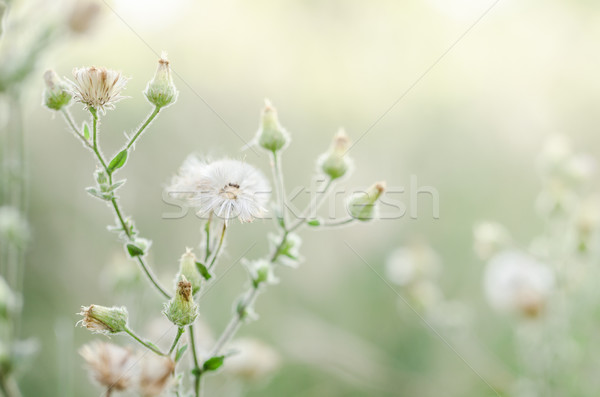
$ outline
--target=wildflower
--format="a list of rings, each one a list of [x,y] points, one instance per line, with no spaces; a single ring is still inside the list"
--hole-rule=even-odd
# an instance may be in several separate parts
[[[136,362],[135,358],[131,350],[111,343],[95,341],[82,347],[79,352],[86,362],[91,377],[102,386],[112,391],[126,391],[132,384],[132,379],[135,374],[132,370]]]
[[[128,78],[122,76],[120,72],[104,68],[97,68],[93,66],[85,68],[74,68],[73,73],[75,82],[71,82],[74,96],[76,100],[84,104],[86,109],[93,109],[104,113],[108,109],[114,109],[114,104],[124,98],[120,95],[128,80]]]
[[[181,256],[180,261],[180,267],[178,280],[182,276],[186,278],[190,282],[192,286],[192,293],[194,294],[200,289],[202,277],[199,272],[196,266],[196,257],[190,248],[186,248],[186,252]]]
[[[123,332],[127,329],[128,314],[126,308],[122,307],[110,307],[112,308],[96,305],[91,305],[87,307],[82,306],[80,314],[84,317],[79,323],[84,327],[95,333],[112,334]]]
[[[372,219],[376,216],[376,202],[383,193],[385,189],[385,182],[378,182],[373,185],[365,192],[357,192],[348,198],[347,205],[350,215],[354,218],[361,221],[368,221]]]
[[[70,93],[68,84],[62,79],[52,70],[47,70],[44,74],[44,78],[46,86],[43,97],[45,106],[52,110],[59,110],[68,105],[73,95]]]
[[[280,366],[280,358],[277,352],[261,341],[254,339],[238,339],[229,345],[235,353],[228,357],[224,365],[224,371],[228,374],[247,381],[255,381],[263,379],[274,372]]]
[[[167,106],[175,102],[177,98],[178,92],[173,82],[171,74],[170,64],[164,52],[158,62],[158,67],[154,77],[148,84],[144,93],[149,102],[160,108]]]
[[[484,279],[484,286],[487,297],[491,305],[499,310],[514,312],[530,317],[535,317],[539,315],[546,305],[554,286],[554,275],[550,268],[525,254],[517,251],[503,251],[496,255],[487,263]]]
[[[340,129],[338,133],[334,136],[330,149],[319,157],[318,164],[319,169],[333,180],[343,177],[350,169],[352,164],[346,153],[350,145],[350,140],[343,129]]]
[[[184,276],[180,276],[180,279],[177,285],[177,290],[173,298],[166,304],[163,312],[170,321],[177,326],[182,327],[192,324],[198,316],[198,305],[194,302],[192,292],[192,285]]]
[[[265,106],[263,109],[261,117],[261,123],[256,138],[259,145],[265,149],[274,153],[283,149],[286,147],[290,140],[289,134],[281,125],[278,119],[277,112],[269,100],[265,100]]]
[[[386,265],[387,278],[394,283],[401,286],[406,286],[417,282],[424,279],[429,279],[435,277],[439,272],[441,260],[436,252],[430,247],[423,243],[415,243],[408,246],[399,248],[392,252],[388,258]]]
[[[175,364],[171,358],[167,357],[162,357],[155,355],[145,355],[141,363],[141,368],[138,381],[138,388],[142,397],[150,397],[159,396],[173,381],[172,375],[175,368]]]
[[[199,215],[206,216],[212,213],[226,220],[237,217],[242,222],[250,222],[265,213],[270,191],[269,183],[261,172],[249,164],[235,160],[226,159],[208,163],[201,161],[191,155],[184,163],[168,190],[178,197],[186,199],[191,205],[197,207]]]
[[[500,250],[506,248],[510,245],[511,239],[509,232],[503,225],[492,222],[481,222],[474,227],[474,251],[481,259],[486,260],[496,253]]]

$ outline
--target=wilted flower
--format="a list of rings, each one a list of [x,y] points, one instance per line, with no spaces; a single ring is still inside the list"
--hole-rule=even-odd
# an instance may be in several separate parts
[[[212,213],[226,220],[237,217],[241,222],[250,222],[265,213],[270,193],[269,183],[261,172],[249,164],[235,160],[226,159],[208,163],[200,161],[194,156],[189,156],[183,164],[168,190],[176,197],[187,199],[191,205],[197,208],[200,215],[205,216]]]
[[[126,84],[128,79],[122,76],[120,72],[104,68],[97,68],[93,66],[85,68],[76,68],[73,70],[74,82],[71,82],[74,96],[76,100],[84,104],[86,109],[92,108],[103,113],[108,109],[114,109],[114,104],[125,97],[120,95]]]
[[[492,258],[487,264],[484,279],[484,286],[487,297],[491,305],[497,309],[512,312],[516,312],[529,317],[535,317],[544,309],[554,286],[554,275],[551,269],[546,265],[538,262],[526,254],[516,251],[503,251]]]
[[[196,257],[191,248],[186,248],[186,252],[181,256],[180,261],[180,266],[178,280],[182,275],[190,282],[192,286],[192,291],[194,295],[199,289],[201,285],[202,277],[198,270],[196,266]]]
[[[265,149],[274,153],[281,150],[286,147],[290,140],[289,133],[283,128],[278,119],[277,112],[269,100],[265,100],[265,106],[262,112],[261,119],[261,123],[256,137],[258,145]]]
[[[73,95],[70,93],[68,84],[62,79],[52,70],[47,70],[44,74],[44,79],[46,86],[43,97],[44,99],[44,105],[53,110],[59,110],[68,105]]]
[[[123,391],[129,389],[132,384],[132,379],[135,374],[134,369],[136,361],[134,356],[130,350],[111,343],[98,341],[82,346],[79,352],[86,362],[91,377],[102,386],[112,391]]]
[[[163,312],[170,321],[177,326],[182,327],[192,324],[198,316],[198,306],[193,299],[192,290],[192,285],[184,276],[180,276],[180,279],[177,285],[177,289],[175,294],[169,302],[165,304],[165,308]]]
[[[372,219],[376,216],[376,202],[383,193],[385,189],[385,182],[378,182],[373,185],[365,192],[359,192],[352,195],[348,198],[347,207],[351,216],[356,219],[362,221],[368,221]]]
[[[158,67],[154,77],[148,84],[144,93],[149,102],[158,107],[165,107],[175,102],[177,98],[178,92],[173,82],[171,74],[170,64],[164,52],[158,62]]]
[[[338,133],[334,136],[330,149],[319,157],[318,164],[320,171],[331,178],[332,180],[343,177],[348,172],[352,165],[352,162],[346,154],[350,146],[350,140],[343,129],[340,129]]]
[[[155,355],[145,355],[142,359],[138,382],[138,388],[142,397],[150,397],[159,396],[173,381],[172,375],[175,368],[175,364],[171,358],[167,357],[162,357]]]
[[[402,286],[406,286],[424,279],[429,279],[438,275],[441,261],[437,253],[431,247],[426,244],[418,242],[408,246],[399,248],[393,251],[388,258],[386,265],[387,278],[394,283]]]
[[[235,353],[228,357],[224,365],[224,372],[247,381],[254,381],[263,379],[273,373],[280,366],[280,358],[277,352],[263,342],[253,339],[239,339],[232,342],[229,346]]]
[[[128,314],[126,308],[122,307],[107,307],[96,305],[91,305],[87,307],[82,306],[80,314],[84,317],[79,323],[83,327],[88,329],[95,333],[112,334],[123,332],[127,329]]]
[[[474,227],[474,250],[480,259],[486,260],[499,251],[506,248],[511,244],[511,238],[509,232],[503,225],[493,222],[489,222],[481,222]]]

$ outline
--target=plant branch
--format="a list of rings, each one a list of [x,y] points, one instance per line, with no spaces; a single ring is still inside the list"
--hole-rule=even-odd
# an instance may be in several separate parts
[[[331,186],[333,186],[333,179],[329,178],[326,184],[320,197],[316,199],[314,211],[316,213],[322,205],[327,197],[329,196]],[[298,219],[288,228],[288,231],[291,232],[295,230],[304,225],[307,218],[310,214],[310,210],[311,202],[307,207],[302,213]]]
[[[71,128],[75,135],[81,139],[86,147],[91,150],[94,151],[94,147],[90,144],[89,140],[85,138],[85,137],[79,130],[76,126],[70,113],[67,109],[63,108],[61,111],[65,120],[67,123]]]
[[[219,241],[218,245],[215,250],[211,261],[210,262],[208,266],[208,270],[211,270],[212,268],[215,264],[221,251],[223,245],[226,232],[227,226],[226,222],[224,220],[222,230]]]
[[[157,348],[149,343],[144,341],[137,335],[128,327],[126,327],[124,331],[128,334],[135,340],[150,350],[158,355],[163,356],[167,356]]]
[[[169,350],[168,355],[171,355],[174,350],[176,347],[181,337],[184,332],[184,328],[179,326],[177,334],[174,340],[170,349]]]
[[[126,147],[128,151],[133,145],[138,138],[146,128],[154,119],[158,114],[162,108],[157,106],[140,127],[133,137],[131,138]]]
[[[194,365],[193,372],[195,377],[194,384],[194,388],[195,396],[198,397],[200,396],[200,379],[201,373],[198,358],[193,325],[188,326],[189,332],[189,336],[192,353],[193,365]]]
[[[286,229],[287,220],[287,216],[285,204],[285,191],[280,158],[274,150],[272,156],[271,167],[273,172],[273,176],[274,182],[278,203],[280,207],[282,224],[284,229]]]

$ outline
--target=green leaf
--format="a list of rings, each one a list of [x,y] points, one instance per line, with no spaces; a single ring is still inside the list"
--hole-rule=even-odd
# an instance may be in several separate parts
[[[175,358],[175,362],[178,362],[183,355],[186,350],[187,350],[188,346],[189,345],[185,344],[184,345],[180,347],[176,353]]]
[[[120,180],[112,184],[107,190],[109,192],[113,192],[123,185],[126,181],[125,178],[124,180]]]
[[[112,194],[108,193],[104,193],[98,190],[97,188],[93,187],[89,187],[85,189],[90,195],[91,195],[102,200],[109,200],[112,198]]]
[[[108,168],[109,173],[111,173],[120,168],[124,165],[127,159],[128,153],[129,152],[125,149],[121,151],[110,161]]]
[[[211,358],[204,362],[202,371],[214,371],[221,367],[224,362],[225,356],[216,356]]]
[[[158,351],[160,351],[160,349],[153,343],[147,340],[146,340],[143,342],[152,348]]]
[[[144,253],[144,251],[140,248],[134,244],[129,243],[126,247],[130,256],[133,257],[142,256]]]
[[[321,224],[320,220],[316,219],[314,219],[309,221],[306,223],[310,226],[316,227],[321,225]]]
[[[84,123],[83,126],[83,133],[86,140],[89,140],[90,138],[90,132],[89,127],[87,123]]]
[[[198,270],[203,277],[204,279],[208,281],[212,276],[209,271],[204,264],[200,263],[201,262],[196,262],[196,265]]]
[[[202,372],[200,368],[194,368],[189,372],[194,376],[199,376]]]

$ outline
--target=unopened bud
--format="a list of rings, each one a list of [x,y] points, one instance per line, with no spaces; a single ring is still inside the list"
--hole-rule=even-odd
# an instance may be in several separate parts
[[[266,283],[271,284],[275,284],[279,281],[274,275],[272,266],[268,260],[262,259],[251,261],[244,260],[243,264],[247,269],[251,279],[254,288],[258,288],[261,284]]]
[[[198,316],[198,305],[193,301],[192,284],[182,275],[177,285],[177,291],[173,298],[166,304],[163,312],[170,321],[179,327],[183,327],[192,324]]]
[[[82,306],[80,314],[84,318],[77,323],[95,333],[112,334],[123,332],[127,329],[128,315],[127,311],[125,307],[107,307],[96,305],[91,305],[87,307]]]
[[[265,100],[265,106],[262,112],[261,121],[257,135],[258,144],[265,149],[272,152],[276,152],[284,148],[290,141],[289,133],[283,128],[278,119],[277,112],[270,102],[269,100]]]
[[[374,218],[376,209],[376,202],[383,193],[385,189],[385,182],[378,182],[373,185],[365,192],[354,193],[348,200],[347,204],[350,215],[354,218],[361,221],[368,221]]]
[[[154,77],[148,84],[144,93],[150,103],[160,108],[165,107],[175,102],[177,98],[178,92],[173,82],[171,74],[170,64],[164,52],[158,62],[158,66]]]
[[[340,129],[338,133],[334,137],[330,149],[319,157],[318,163],[321,171],[332,179],[340,178],[346,174],[351,167],[351,160],[345,155],[350,146],[350,140],[344,130]]]
[[[72,95],[66,82],[61,79],[53,70],[49,70],[44,73],[44,78],[46,86],[44,93],[44,105],[50,109],[57,111],[68,105],[72,97]]]
[[[192,287],[192,294],[194,294],[200,289],[202,277],[198,270],[196,266],[196,257],[190,248],[186,248],[186,252],[181,256],[180,261],[179,279],[183,276],[191,283]]]

